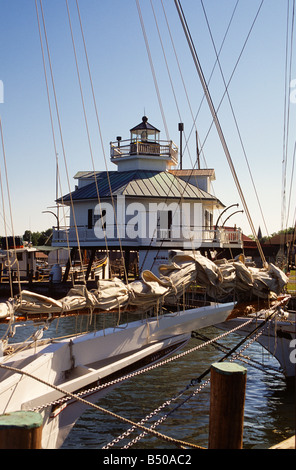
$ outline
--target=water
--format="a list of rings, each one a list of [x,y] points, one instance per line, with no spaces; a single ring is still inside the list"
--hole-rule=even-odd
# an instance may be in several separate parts
[[[179,399],[174,400],[162,413],[145,424],[149,425],[169,411],[170,415],[156,430],[164,435],[206,448],[208,444],[209,412],[210,405],[209,398],[210,389],[208,385],[200,392],[179,407],[176,407],[194,391],[194,386],[185,391],[192,379],[196,379],[213,363],[220,359],[224,354],[210,345],[177,360],[124,382],[112,390],[103,398],[97,401],[97,405],[135,422],[141,420],[168,400],[172,399],[185,390]],[[247,381],[244,420],[244,430],[243,447],[247,449],[268,448],[295,434],[295,383],[289,385],[280,371],[273,371],[270,367],[278,369],[279,365],[276,360],[256,342],[244,353],[265,366],[258,369],[241,362],[247,369]],[[63,449],[101,449],[128,429],[129,425],[94,408],[89,408],[79,419],[63,445]],[[57,322],[54,322],[44,336],[69,334],[75,325],[75,330],[86,330],[86,318],[78,325],[73,318],[61,320],[58,330],[56,330]],[[131,449],[176,449],[175,445],[147,434],[143,439],[136,442]],[[232,334],[223,339],[223,345],[232,349],[242,338]],[[121,448],[140,434],[136,431],[114,445],[112,449]],[[203,334],[210,338],[222,334],[221,330],[212,327],[202,330]],[[15,340],[27,338],[32,327],[23,329],[18,328]],[[200,343],[192,338],[184,349],[190,349]],[[2,333],[6,328],[2,325],[0,329]],[[208,379],[209,375],[204,378],[203,383]]]
[[[247,369],[247,381],[244,420],[244,435],[243,446],[246,449],[267,448],[295,434],[295,385],[289,386],[281,373],[269,370],[269,366],[278,369],[278,362],[255,342],[245,353],[265,366],[262,370],[243,364]],[[137,422],[185,389],[192,379],[196,379],[213,363],[224,354],[209,346],[198,351],[125,382],[97,402],[98,405],[132,421]],[[209,410],[210,406],[209,397],[210,387],[206,386],[203,390],[175,410],[156,430],[164,435],[203,447],[208,447]],[[95,409],[89,409],[81,417],[63,445],[63,449],[101,449],[128,429],[128,425]],[[130,448],[135,449],[174,449],[175,445],[147,434]],[[112,449],[121,448],[139,435],[138,430],[114,445]],[[242,339],[236,335],[232,335],[222,342],[231,349]],[[185,395],[172,403],[164,412],[171,411],[194,391],[192,386]],[[222,332],[214,328],[208,328],[201,331],[209,337],[216,336]],[[185,349],[190,349],[198,344],[196,339],[191,339]],[[162,413],[152,420],[159,419]]]

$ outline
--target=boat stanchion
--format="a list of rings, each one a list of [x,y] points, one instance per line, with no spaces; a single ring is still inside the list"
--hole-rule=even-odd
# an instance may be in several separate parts
[[[210,403],[209,436],[208,449],[242,449],[243,441],[243,432],[244,410],[247,370],[243,367],[237,364],[228,362],[218,362],[211,365],[211,380]]]
[[[42,427],[43,420],[41,414],[31,411],[19,411],[0,415],[0,449],[41,449]]]

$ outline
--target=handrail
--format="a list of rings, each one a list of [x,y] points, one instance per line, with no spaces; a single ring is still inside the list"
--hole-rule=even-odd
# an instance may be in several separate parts
[[[155,142],[150,140],[144,142],[139,140],[128,140],[124,141],[120,141],[120,146],[118,142],[110,142],[110,149],[111,159],[115,159],[128,156],[135,155],[155,155],[163,157],[164,156],[169,156],[177,162],[178,148],[173,141],[159,141]]]
[[[190,227],[189,229],[192,233],[194,237],[204,243],[214,244],[216,243],[224,245],[225,244],[242,244],[242,231],[239,229],[233,230],[229,230],[218,228],[217,229],[204,227]],[[182,236],[182,226],[173,226],[170,228],[164,228],[158,227],[152,237],[147,234],[147,237],[143,237],[143,245],[149,238],[153,238],[156,242],[166,240],[166,241],[181,242],[185,241],[190,242],[189,238],[185,236]],[[75,227],[63,227],[53,227],[53,236],[52,240],[54,244],[64,243],[68,238],[70,242],[76,240],[76,231]],[[98,243],[101,239],[95,236],[94,228],[89,229],[87,225],[78,225],[77,229],[80,241],[83,242],[90,242],[96,240]],[[116,241],[116,225],[109,225],[109,233],[113,233],[115,235],[109,239],[111,241]],[[123,240],[132,240],[139,243],[142,238],[137,236],[133,239],[127,236],[120,238]],[[184,229],[188,231],[188,227]]]

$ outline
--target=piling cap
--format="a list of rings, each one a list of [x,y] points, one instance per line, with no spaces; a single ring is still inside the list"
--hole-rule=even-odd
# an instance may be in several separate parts
[[[219,362],[211,364],[213,365],[211,366],[216,369],[219,373],[227,375],[233,374],[235,373],[246,374],[247,370],[246,368],[237,364],[229,362]]]
[[[35,412],[29,411],[16,411],[18,412],[7,413],[0,416],[0,429],[10,428],[21,428],[32,429],[40,427],[42,425],[43,421],[41,414]]]

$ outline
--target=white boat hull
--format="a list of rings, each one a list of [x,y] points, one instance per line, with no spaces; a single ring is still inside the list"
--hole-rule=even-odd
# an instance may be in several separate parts
[[[88,407],[88,405],[73,399],[64,404],[57,406],[53,412],[51,406],[44,412],[44,429],[46,426],[46,432],[43,431],[43,437],[42,442],[43,448],[51,449],[60,447],[75,424],[76,421]],[[125,369],[121,369],[124,363],[129,373],[136,371],[148,365],[150,365],[166,357],[185,345],[190,338],[190,334],[186,334],[178,337],[161,342],[159,342],[154,345],[146,347],[144,351],[140,351],[128,356],[125,360],[121,360],[113,364],[113,369],[118,367],[121,376],[125,376]],[[117,384],[110,385],[98,391],[91,391],[82,397],[90,403],[93,403],[102,398],[121,383]],[[111,381],[116,373],[114,373],[110,376],[104,378]],[[92,384],[95,390],[100,380]]]
[[[296,337],[295,314],[290,314],[291,318],[291,321],[279,320],[280,319],[271,320],[256,341],[260,344],[276,358],[280,365],[283,373],[286,378],[295,377],[296,365],[291,359],[293,354],[292,348],[296,349],[295,339]],[[224,323],[215,325],[218,328],[226,331],[231,330],[241,324],[246,323],[246,317],[237,317],[239,318],[232,319]],[[255,327],[253,322],[245,326],[236,331],[237,334],[244,336],[248,335]],[[265,320],[261,319],[256,319],[256,326],[260,325]]]
[[[91,333],[58,341],[52,340],[45,345],[41,343],[12,356],[5,356],[0,359],[0,365],[17,368],[20,373],[0,368],[0,414],[22,410],[36,410],[42,413],[44,418],[42,444],[43,448],[56,448],[61,446],[65,438],[85,408],[84,404],[72,401],[60,406],[52,405],[52,402],[65,396],[65,392],[75,393],[84,388],[89,388],[118,376],[126,375],[129,371],[141,369],[146,365],[158,361],[184,345],[190,337],[191,331],[224,322],[232,311],[235,303],[227,303],[198,308],[143,321],[136,321],[127,325]],[[107,392],[103,389],[88,397],[89,401],[96,400]],[[53,388],[51,384],[59,387],[62,391]]]

